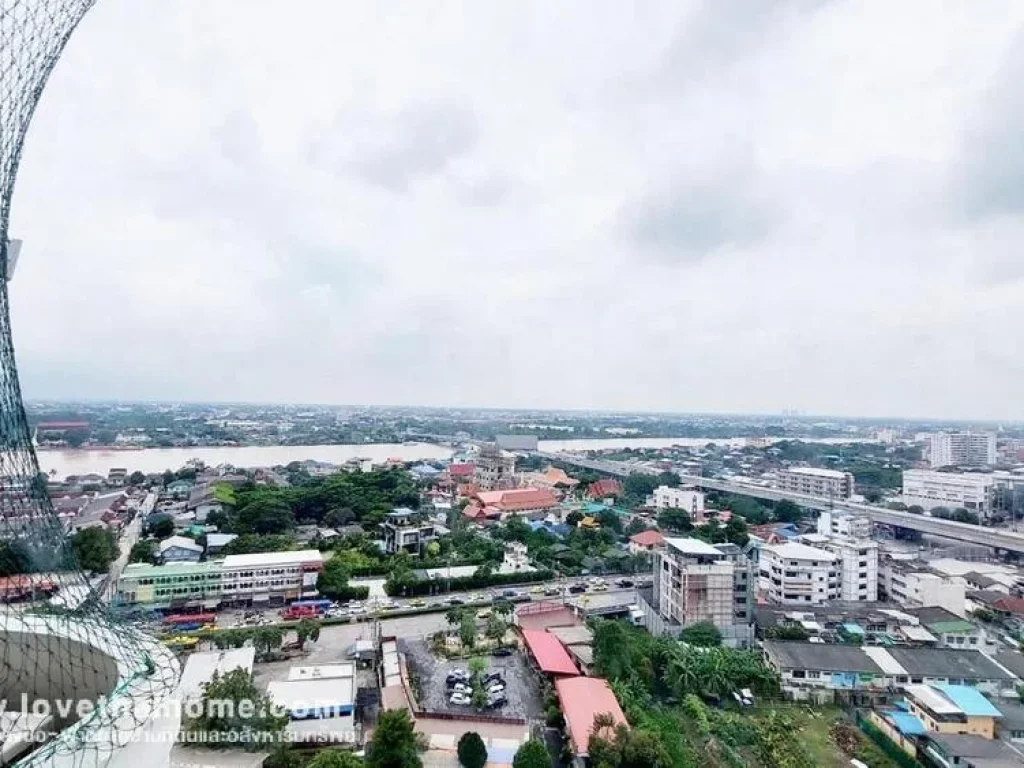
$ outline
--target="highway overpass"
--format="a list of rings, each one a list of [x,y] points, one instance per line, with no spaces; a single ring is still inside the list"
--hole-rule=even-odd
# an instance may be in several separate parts
[[[1024,554],[1024,534],[903,512],[870,505],[839,500],[835,501],[752,484],[697,476],[680,475],[681,481],[685,484],[728,493],[773,501],[787,499],[809,509],[846,511],[870,518],[873,522],[1020,554]],[[589,459],[566,453],[536,452],[540,457],[620,477],[635,473],[658,475],[660,470],[626,463]]]

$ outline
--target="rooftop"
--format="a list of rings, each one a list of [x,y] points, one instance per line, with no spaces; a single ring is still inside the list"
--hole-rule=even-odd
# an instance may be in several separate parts
[[[182,536],[172,536],[161,541],[158,548],[161,554],[172,548],[179,548],[201,553],[204,549],[192,539]]]
[[[543,630],[524,629],[522,633],[529,650],[542,671],[549,674],[564,675],[578,675],[579,672],[563,645],[556,636]]]
[[[322,554],[317,550],[301,550],[297,551],[273,552],[236,555],[229,555],[223,561],[223,567],[228,568],[266,566],[314,563],[318,564],[322,563]]]
[[[616,698],[605,679],[588,677],[573,677],[556,680],[555,685],[569,734],[573,752],[579,756],[587,756],[590,737],[593,732],[594,720],[597,715],[606,713],[610,714],[616,726],[628,724]]]
[[[784,668],[857,673],[883,674],[883,669],[858,646],[821,644],[797,642],[781,642],[769,641],[764,643],[764,647],[770,658],[777,661]]]
[[[652,530],[645,530],[630,537],[630,541],[641,546],[659,546],[664,540],[664,536],[660,532]]]
[[[710,544],[699,539],[693,538],[665,538],[665,543],[671,548],[683,554],[697,556],[701,556],[721,558],[724,557],[723,553]]]
[[[833,562],[837,559],[837,555],[825,550],[793,542],[781,544],[766,544],[761,547],[761,551],[769,551],[784,559],[819,561]]]
[[[208,561],[206,562],[184,563],[171,563],[164,565],[152,565],[140,563],[130,564],[123,569],[120,579],[131,578],[144,578],[195,575],[203,573],[218,572],[222,566],[219,561]]]
[[[988,680],[1001,680],[1010,679],[1012,675],[979,651],[973,650],[950,649],[919,647],[915,648],[899,647],[891,647],[884,650],[911,676],[932,677],[943,679]]]
[[[797,467],[786,470],[791,473],[809,476],[834,479],[845,479],[846,473],[834,470],[810,467]]]
[[[971,687],[962,685],[938,684],[933,686],[952,702],[967,716],[1001,717],[1001,713],[982,693]]]

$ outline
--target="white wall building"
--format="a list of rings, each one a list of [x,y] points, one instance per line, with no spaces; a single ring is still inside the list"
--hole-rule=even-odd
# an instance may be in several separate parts
[[[786,491],[824,498],[847,499],[854,495],[855,477],[850,473],[818,468],[804,467],[799,467],[778,471],[777,476],[777,484],[779,488]]]
[[[966,585],[962,580],[944,577],[934,573],[909,569],[897,563],[891,563],[882,567],[880,573],[881,583],[889,599],[908,607],[924,607],[939,606],[961,617],[965,616]]]
[[[839,598],[841,594],[840,573],[838,563],[839,557],[832,552],[803,544],[791,543],[761,546],[759,556],[759,585],[768,599],[777,604],[808,605],[819,605]]]
[[[858,601],[875,602],[878,598],[878,543],[869,539],[851,539],[843,537],[833,537],[824,547],[837,555],[840,575],[840,599],[844,601]]]
[[[924,470],[910,469],[903,472],[902,502],[909,506],[919,505],[927,511],[936,507],[946,507],[950,509],[961,507],[984,515],[990,511],[995,484],[995,480],[992,475],[977,473],[953,473]]]
[[[656,488],[648,501],[648,506],[658,509],[684,509],[693,517],[701,515],[705,509],[705,498],[702,492],[693,488],[683,487],[675,488],[663,485]]]
[[[930,435],[928,441],[930,465],[935,468],[949,466],[974,467],[991,466],[996,463],[996,434],[992,432],[960,431],[962,432],[941,432]]]
[[[869,518],[856,515],[822,511],[817,522],[817,533],[826,536],[842,536],[852,538],[870,538],[872,531],[872,524]]]

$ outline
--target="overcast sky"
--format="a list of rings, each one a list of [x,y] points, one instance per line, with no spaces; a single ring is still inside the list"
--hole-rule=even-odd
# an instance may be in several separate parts
[[[75,34],[53,76],[30,131],[14,204],[12,235],[26,240],[11,298],[15,338],[25,396],[43,397],[556,407],[747,412],[803,411],[842,414],[1024,419],[1024,3],[856,2],[640,2],[260,2],[256,0],[100,0]]]

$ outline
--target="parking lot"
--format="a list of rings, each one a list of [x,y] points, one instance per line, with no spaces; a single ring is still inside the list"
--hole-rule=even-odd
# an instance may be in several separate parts
[[[468,659],[449,660],[437,658],[431,651],[426,640],[399,640],[400,650],[405,653],[410,670],[419,680],[420,705],[426,712],[471,713],[475,711],[471,706],[452,704],[446,680],[451,671],[458,668],[468,669]],[[506,686],[505,693],[507,704],[498,709],[486,711],[488,715],[534,719],[543,718],[543,703],[537,678],[528,665],[524,654],[517,650],[509,656],[501,657],[483,656],[488,662],[488,673],[497,672],[501,674]]]

